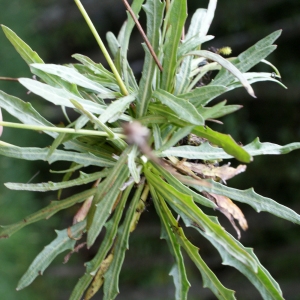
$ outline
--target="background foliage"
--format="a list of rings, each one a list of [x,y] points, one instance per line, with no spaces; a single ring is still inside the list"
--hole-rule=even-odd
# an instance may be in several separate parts
[[[289,87],[287,91],[273,84],[254,84],[257,99],[252,99],[241,90],[226,94],[230,103],[243,103],[244,109],[233,115],[223,119],[225,126],[215,126],[215,129],[231,133],[235,139],[246,144],[259,135],[261,140],[281,144],[286,144],[300,139],[298,110],[299,106],[299,48],[295,43],[296,35],[300,28],[300,17],[296,10],[296,1],[253,1],[245,3],[240,1],[230,1],[230,10],[223,1],[219,3],[210,33],[218,37],[211,45],[217,46],[230,45],[236,55],[272,31],[282,28],[284,32],[277,42],[279,49],[269,58],[280,70],[285,84]],[[55,63],[69,62],[72,53],[81,53],[90,56],[96,61],[102,61],[102,57],[94,40],[84,23],[72,0],[58,1],[8,1],[1,0],[0,9],[0,22],[13,29],[20,36],[48,62]],[[0,295],[8,299],[45,299],[45,289],[48,299],[65,299],[69,291],[63,290],[52,290],[50,286],[74,285],[78,274],[82,272],[76,265],[76,259],[87,260],[83,253],[78,257],[73,257],[67,271],[61,272],[67,266],[61,266],[62,258],[34,283],[35,291],[30,288],[17,293],[14,290],[19,277],[42,247],[54,238],[53,226],[61,227],[61,213],[58,218],[50,220],[42,226],[34,225],[23,230],[11,239],[1,243],[1,257],[5,257],[0,271],[10,270],[1,275]],[[144,214],[136,233],[132,237],[132,242],[123,273],[124,281],[120,283],[122,292],[119,298],[136,299],[143,297],[140,293],[151,294],[151,299],[173,298],[172,278],[167,276],[171,263],[165,243],[159,240],[159,230],[154,223],[158,224],[158,220],[153,220],[152,207],[149,207],[149,214]],[[241,206],[249,222],[250,230],[243,235],[242,240],[245,246],[252,245],[262,262],[280,284],[287,299],[297,299],[300,291],[296,284],[299,279],[294,267],[298,262],[299,245],[295,236],[299,229],[294,225],[264,213],[257,214],[247,207]],[[244,174],[231,181],[231,185],[240,188],[247,188],[250,182],[260,194],[273,198],[299,212],[298,196],[299,168],[300,163],[299,152],[279,157],[257,157]],[[44,194],[42,199],[28,193],[7,191],[1,185],[0,212],[1,223],[11,223],[43,206],[52,196]],[[218,275],[225,285],[243,292],[243,299],[257,298],[258,294],[245,279],[232,269],[221,266],[217,253],[197,236],[193,242],[200,247],[203,257]],[[84,3],[99,32],[102,36],[109,30],[117,32],[125,16],[123,4],[119,1],[105,0]],[[46,164],[35,164],[18,161],[18,172],[15,167],[16,161],[1,157],[0,166],[5,178],[1,178],[1,183],[8,181],[26,182],[39,170],[36,181],[55,180],[49,177]],[[1,65],[0,76],[22,77],[29,76],[29,71],[25,63],[21,60],[1,33],[0,37]],[[6,129],[3,137],[6,141],[23,146],[28,145],[28,141],[31,137],[30,133],[23,131],[21,136],[15,136],[16,130]],[[140,70],[143,54],[138,34],[136,34],[136,45],[132,44],[132,62],[138,74]],[[18,84],[0,82],[1,89],[27,100],[32,99],[22,87],[17,93]],[[197,272],[191,267],[190,273],[193,273],[191,293],[196,298],[201,293],[203,300],[207,291],[193,283],[199,280]],[[60,121],[56,111],[49,109],[42,113],[54,122]],[[47,144],[45,135],[41,135],[40,141],[35,141],[36,146]],[[197,1],[197,7],[207,7],[207,1]],[[188,9],[192,10],[194,1],[190,1]],[[165,288],[165,284],[170,286],[169,295]],[[147,242],[142,239],[147,230]],[[139,283],[140,289],[131,289]],[[135,270],[133,275],[132,269],[126,268],[126,264]],[[231,230],[229,223],[226,229]],[[153,241],[149,241],[149,237],[153,237]]]

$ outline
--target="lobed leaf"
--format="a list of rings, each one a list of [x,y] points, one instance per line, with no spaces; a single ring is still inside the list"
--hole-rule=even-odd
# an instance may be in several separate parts
[[[204,230],[203,235],[213,239],[218,243],[222,245],[226,250],[237,258],[241,262],[251,268],[256,272],[257,268],[257,265],[254,259],[233,240],[222,227],[212,222],[207,215],[202,212],[198,206],[196,206],[192,199],[192,197],[182,193],[177,190],[170,185],[166,183],[159,177],[152,174],[149,170],[145,169],[145,174],[148,181],[156,188],[158,193],[168,202],[177,213],[183,217],[187,216],[186,217],[192,220],[192,222]]]
[[[168,149],[161,152],[157,151],[156,154],[162,157],[173,156],[191,159],[213,160],[218,159],[229,159],[234,157],[226,153],[223,149],[218,147],[212,146],[208,143],[204,143],[198,146],[182,146],[172,147]],[[298,142],[293,143],[282,146],[275,144],[266,142],[262,144],[257,137],[253,142],[243,147],[251,156],[264,155],[273,155],[286,154],[290,152],[295,150],[300,149],[300,143]]]
[[[159,204],[156,205],[156,208],[160,217],[161,221],[164,225],[164,229],[172,232],[177,241],[177,245],[183,247],[189,256],[201,273],[203,281],[203,286],[209,288],[214,294],[218,299],[236,299],[234,295],[234,291],[228,289],[223,286],[216,276],[206,264],[201,257],[199,253],[199,248],[195,247],[186,237],[182,229],[171,213],[166,204],[161,197],[158,197]],[[176,298],[179,299],[186,299],[184,298]]]
[[[31,284],[38,275],[42,275],[45,270],[51,263],[55,259],[57,255],[69,249],[73,250],[76,243],[76,239],[82,234],[85,229],[86,221],[81,222],[76,224],[69,228],[60,231],[56,230],[57,237],[38,254],[18,283],[17,290],[20,290]]]
[[[218,251],[223,261],[223,265],[228,265],[233,267],[240,271],[243,275],[247,277],[250,282],[255,286],[261,295],[263,299],[270,299],[283,300],[282,293],[279,285],[265,268],[261,264],[251,248],[246,248],[238,241],[235,242],[240,245],[240,247],[244,249],[256,260],[258,268],[257,272],[255,272],[250,268],[241,263],[233,256],[228,253],[222,246],[218,244],[214,241],[210,240],[210,241]],[[211,216],[211,220],[218,224],[217,218]],[[195,228],[198,232],[202,233],[199,229],[191,224],[191,226]],[[234,237],[231,238],[234,239]]]
[[[196,180],[194,184],[188,184],[199,191],[203,190],[228,197],[239,202],[245,203],[249,205],[254,208],[257,212],[264,211],[268,212],[280,218],[285,219],[294,223],[300,224],[300,215],[291,209],[285,206],[280,204],[273,200],[269,198],[261,196],[255,192],[252,188],[245,190],[239,190],[225,186],[212,180],[208,180],[209,185],[203,186],[197,185]]]

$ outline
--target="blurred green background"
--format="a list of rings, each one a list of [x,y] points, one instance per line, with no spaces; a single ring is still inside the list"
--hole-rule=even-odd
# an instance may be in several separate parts
[[[241,88],[225,95],[229,103],[242,104],[243,109],[231,116],[223,118],[224,125],[215,125],[214,129],[230,134],[238,141],[246,145],[258,136],[262,142],[285,144],[300,140],[300,55],[299,37],[300,29],[300,0],[289,0],[241,1],[219,1],[214,21],[209,33],[217,37],[206,45],[215,47],[232,46],[233,55],[237,55],[259,40],[277,29],[283,29],[282,35],[276,42],[278,48],[268,59],[278,67],[288,91],[273,83],[258,83],[253,86],[258,99],[253,99]],[[70,55],[80,53],[104,63],[103,58],[94,39],[72,0],[9,0],[0,0],[0,23],[11,28],[49,63],[65,63],[74,62]],[[19,292],[15,291],[18,280],[38,253],[55,238],[54,229],[65,229],[73,213],[66,211],[49,220],[26,227],[9,239],[0,241],[0,299],[12,300],[67,299],[72,288],[83,271],[83,263],[92,257],[94,249],[89,253],[84,250],[72,257],[68,264],[62,265],[63,255],[57,258],[52,266],[29,287]],[[138,229],[132,234],[120,282],[121,293],[118,299],[175,299],[172,278],[168,276],[172,263],[165,241],[159,239],[160,225],[152,206],[142,216]],[[265,213],[258,214],[246,205],[240,205],[249,223],[249,230],[242,235],[241,241],[245,246],[252,247],[263,264],[280,284],[286,299],[300,300],[299,274],[300,258],[299,227]],[[243,189],[254,187],[256,192],[290,207],[300,214],[300,150],[284,156],[257,157],[248,167],[247,171],[229,182],[230,186]],[[46,162],[29,162],[0,157],[0,225],[10,224],[43,207],[56,197],[55,193],[35,193],[10,191],[3,186],[5,182],[28,182],[34,176],[33,182],[61,180],[49,172],[49,168],[54,169],[60,165],[49,166]],[[243,276],[233,269],[222,265],[218,253],[204,240],[192,231],[187,230],[187,234],[200,249],[200,253],[226,287],[237,290],[237,299],[260,299],[260,295]],[[81,0],[104,40],[106,31],[112,31],[116,34],[126,17],[122,0]],[[0,76],[13,77],[26,77],[31,76],[28,68],[0,31]],[[0,81],[0,89],[33,104],[40,112],[54,123],[59,123],[60,115],[54,108],[30,94],[16,83]],[[47,147],[52,141],[42,134],[5,128],[1,140],[21,146]],[[189,278],[192,286],[189,299],[215,299],[209,290],[202,288],[201,276],[187,259]],[[129,52],[129,59],[137,76],[141,70],[143,59],[140,35],[135,30]],[[195,8],[206,8],[209,1],[189,0],[190,17]],[[224,227],[234,234],[228,221],[219,215]],[[5,121],[14,120],[3,111]],[[265,65],[255,70],[269,70]],[[144,14],[140,19],[144,23]]]

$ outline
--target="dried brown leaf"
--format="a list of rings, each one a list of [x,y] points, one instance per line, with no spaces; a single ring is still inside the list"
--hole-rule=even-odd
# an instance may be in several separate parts
[[[212,193],[206,193],[208,194],[214,198],[220,212],[222,212],[229,220],[236,231],[238,236],[239,240],[241,236],[239,228],[236,225],[234,219],[237,220],[240,226],[244,231],[248,229],[248,225],[246,220],[242,212],[238,206],[234,203],[233,203],[231,199],[225,196]]]
[[[199,164],[187,162],[183,162],[182,164],[186,167],[190,168],[192,171],[205,177],[213,178],[214,179],[219,178],[224,182],[226,182],[226,180],[230,179],[246,170],[246,165],[240,165],[236,168],[230,167],[230,164],[223,165],[219,167],[217,167],[211,164]]]

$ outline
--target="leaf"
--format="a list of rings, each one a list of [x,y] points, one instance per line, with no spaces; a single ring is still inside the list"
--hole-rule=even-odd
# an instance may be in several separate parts
[[[194,172],[198,174],[200,174],[205,178],[210,177],[208,178],[213,178],[215,181],[218,177],[219,178],[224,182],[226,182],[226,180],[230,179],[246,170],[246,165],[240,165],[236,168],[230,167],[230,164],[220,166],[220,167],[212,165],[213,164],[190,163],[190,162],[183,161],[179,163],[180,165],[188,168]]]
[[[110,93],[111,91],[108,89],[99,84],[94,81],[90,80],[86,77],[78,72],[76,69],[64,66],[51,64],[38,64],[34,63],[36,64],[30,64],[31,68],[40,70],[49,74],[55,75],[60,77],[62,79],[72,84],[74,84],[99,93],[102,94]]]
[[[237,77],[247,91],[252,97],[256,98],[256,97],[252,88],[242,73],[242,71],[241,73],[237,67],[236,67],[226,59],[225,59],[221,56],[218,54],[205,50],[199,50],[195,51],[192,51],[186,55],[195,55],[207,58],[208,59],[212,60],[218,63],[225,68],[230,72],[236,77]]]
[[[213,160],[218,159],[229,159],[234,157],[226,153],[223,149],[218,147],[212,146],[208,143],[204,143],[198,146],[182,146],[172,147],[168,149],[161,152],[157,152],[156,155],[164,157],[167,156],[173,156],[191,159]],[[300,148],[300,143],[298,142],[293,143],[282,146],[276,144],[270,143],[261,143],[257,137],[253,142],[243,147],[251,156],[264,155],[275,155],[286,154],[292,151],[296,150]]]
[[[39,253],[23,276],[18,283],[17,290],[20,290],[31,284],[38,275],[42,275],[45,270],[51,263],[55,258],[59,254],[69,249],[73,251],[77,238],[81,235],[84,230],[86,225],[85,221],[82,222],[78,223],[69,228],[60,231],[56,230],[57,238],[54,240]],[[71,240],[70,235],[72,238]]]
[[[114,204],[116,199],[121,192],[120,188],[121,188],[129,175],[129,171],[126,164],[130,147],[127,147],[117,161],[106,178],[98,187],[97,193],[94,197],[94,204],[96,205],[94,214],[89,217],[92,222],[88,230],[87,243],[88,249],[92,246],[94,242],[101,230],[107,219],[110,215]]]
[[[160,87],[164,90],[171,92],[174,86],[174,81],[176,70],[177,54],[177,50],[179,46],[182,32],[187,16],[187,5],[185,1],[178,0],[174,0],[171,4],[168,17],[168,22],[167,24],[168,28],[168,32],[165,43],[164,55],[163,64],[163,69]]]
[[[232,238],[228,236],[226,231],[220,226],[216,226],[216,224],[213,224],[207,215],[203,213],[199,207],[193,202],[192,197],[181,193],[158,177],[157,175],[153,175],[149,170],[145,169],[145,174],[148,181],[156,188],[158,193],[170,204],[175,211],[183,217],[186,217],[199,226],[205,231],[203,235],[213,239],[224,247],[241,262],[256,271],[257,267],[256,263],[252,257],[242,249],[237,244]]]
[[[191,65],[193,58],[192,56],[182,58],[181,56],[187,53],[187,48],[191,45],[193,45],[193,42],[197,41],[197,38],[201,40],[205,37],[199,35],[206,13],[206,9],[197,9],[195,13],[194,13],[192,17],[190,26],[186,36],[186,40],[183,40],[182,44],[179,46],[177,54],[178,60],[183,60],[176,75],[175,89],[174,94],[177,95],[183,93],[186,89],[189,84],[190,80]],[[195,46],[197,47],[190,50],[194,50],[200,47],[200,42]]]
[[[1,25],[2,28],[4,33],[9,40],[18,52],[28,65],[32,64],[33,63],[43,63],[43,61],[38,55],[35,51],[34,51],[23,41],[10,29],[7,27],[3,25]]]
[[[35,80],[30,79],[26,78],[19,78],[19,81],[22,85],[35,94],[40,96],[46,100],[56,105],[62,105],[62,106],[74,108],[73,104],[68,100],[73,99],[80,103],[83,107],[91,112],[101,114],[106,108],[105,106],[83,99],[61,88],[53,87]]]
[[[135,182],[135,183],[139,183],[140,181],[140,179],[141,167],[138,168],[136,164],[135,159],[137,158],[138,150],[137,146],[135,145],[134,145],[131,150],[129,154],[128,155],[128,167],[131,175]]]
[[[215,203],[209,200],[198,193],[195,192],[191,189],[183,184],[174,176],[169,171],[169,170],[162,167],[158,165],[153,166],[159,170],[159,171],[171,186],[172,186],[178,191],[184,194],[192,196],[194,201],[200,204],[213,209],[216,209],[217,207]]]
[[[173,276],[173,278],[175,289],[175,300],[186,300],[188,295],[188,291],[190,286],[190,284],[187,278],[183,257],[181,251],[180,246],[173,231],[173,229],[170,225],[169,221],[165,215],[170,212],[167,211],[167,207],[163,207],[164,202],[160,199],[152,185],[150,185],[150,191],[153,198],[156,211],[160,219],[162,227],[161,230],[161,239],[166,239],[170,251],[173,257],[174,257],[175,263],[171,270],[169,274]]]
[[[62,189],[85,184],[92,182],[100,178],[106,177],[109,172],[110,171],[105,169],[105,170],[91,174],[85,174],[81,172],[80,177],[76,179],[63,182],[51,182],[43,183],[31,184],[13,183],[9,182],[4,184],[6,187],[13,190],[19,190],[36,191],[43,192]]]
[[[246,72],[266,57],[276,49],[276,45],[271,45],[281,34],[282,30],[278,30],[269,35],[261,40],[251,47],[242,53],[234,60],[232,62],[242,73]],[[227,70],[223,69],[218,74],[214,80],[213,85],[215,84],[219,85],[223,85],[227,86],[234,78],[232,74],[230,74]]]
[[[137,117],[141,117],[144,116],[147,110],[149,102],[150,102],[153,88],[152,86],[154,73],[156,69],[156,63],[153,58],[148,49],[143,45],[145,52],[145,56],[143,68],[142,75],[139,85],[139,91],[137,101]],[[143,7],[146,13],[147,17],[147,37],[155,53],[158,54],[160,39],[160,29],[163,18],[164,4],[160,1],[148,0]]]
[[[188,122],[192,124],[199,125],[203,125],[204,121],[202,117],[197,111],[195,107],[190,103],[187,101],[177,97],[163,90],[157,90],[153,93],[153,97],[157,98],[160,102],[164,104],[170,108],[177,114],[179,118]]]
[[[268,212],[281,218],[292,222],[300,225],[300,216],[296,212],[289,208],[280,204],[269,198],[261,196],[255,192],[252,188],[245,190],[239,190],[225,186],[212,180],[206,181],[209,184],[200,186],[201,182],[197,183],[197,180],[190,178],[185,183],[199,191],[205,191],[216,194],[223,195],[239,202],[245,203],[249,205],[254,208],[257,212],[264,211]]]
[[[97,193],[95,188],[77,194],[60,201],[52,201],[49,205],[38,211],[26,217],[20,221],[12,224],[11,225],[1,226],[0,231],[0,238],[7,238],[22,228],[28,225],[43,219],[48,219],[59,211],[70,207],[77,203],[83,202],[87,198]]]
[[[7,94],[0,90],[0,106],[13,116],[25,124],[31,125],[48,126],[54,126],[54,125],[41,116],[32,106],[29,102],[25,102],[18,98]],[[46,133],[54,138],[59,134],[55,132],[44,131]]]
[[[80,153],[68,151],[60,150],[55,150],[51,156],[48,160],[49,163],[52,163],[56,161],[68,161],[75,162],[84,166],[93,165],[103,167],[110,167],[114,165],[114,161],[104,158],[99,157],[89,153]],[[5,156],[10,157],[27,160],[45,160],[48,154],[49,149],[45,148],[25,147],[19,147],[0,141],[0,154]]]
[[[130,103],[131,103],[135,100],[136,96],[135,94],[131,94],[131,95],[120,98],[117,100],[112,102],[100,116],[99,118],[100,122],[104,123],[108,122],[111,123],[117,121],[119,118],[124,112],[128,107]]]
[[[232,155],[237,159],[241,161],[246,163],[251,162],[252,158],[249,153],[235,142],[230,135],[226,135],[212,130],[208,127],[198,126],[191,131],[198,136],[205,138],[211,142],[212,143],[223,148],[225,152]]]
[[[236,241],[237,244],[251,255],[255,260],[257,264],[258,268],[257,272],[255,272],[250,268],[246,266],[236,259],[236,258],[226,251],[226,249],[211,239],[210,241],[220,254],[222,258],[224,265],[228,265],[234,267],[247,277],[249,280],[257,289],[262,296],[263,299],[270,299],[283,300],[282,293],[278,284],[272,277],[268,271],[262,266],[258,259],[254,254],[253,249],[244,247],[240,242]],[[211,217],[211,220],[218,224],[219,224],[215,217]],[[193,227],[202,234],[202,231],[198,228],[192,225],[191,226]]]
[[[172,136],[158,151],[162,151],[165,149],[167,149],[176,144],[182,139],[188,135],[189,135],[192,130],[194,126],[184,126],[186,127],[179,128]]]
[[[156,201],[154,202],[162,223],[164,224],[164,229],[169,231],[171,233],[172,232],[177,241],[177,248],[179,245],[183,247],[189,256],[195,264],[201,273],[203,280],[203,286],[209,288],[215,295],[219,299],[235,299],[234,295],[234,291],[228,289],[223,286],[214,273],[213,273],[202,259],[199,253],[199,248],[195,247],[185,236],[182,228],[178,226],[178,223],[173,216],[168,208],[166,204],[161,197],[155,198],[158,199],[159,204],[156,204]],[[175,285],[179,292],[179,289],[184,287],[184,282],[180,284],[180,282]],[[177,299],[186,299],[178,297]]]
[[[238,236],[239,240],[241,236],[239,228],[235,225],[234,219],[236,219],[243,230],[247,230],[248,229],[248,225],[246,220],[242,212],[237,205],[232,202],[229,198],[222,195],[218,195],[213,193],[207,193],[209,199],[212,196],[213,201],[215,201],[218,207],[217,209],[226,216],[236,231]]]
[[[212,107],[202,107],[202,106],[198,108],[198,112],[202,115],[205,120],[210,119],[214,119],[219,118],[234,112],[242,108],[242,106],[240,105],[225,105],[227,101],[225,100],[217,104]]]
[[[125,219],[122,225],[119,227],[114,248],[114,259],[111,264],[110,267],[104,276],[104,295],[103,300],[107,300],[114,299],[119,294],[119,290],[118,286],[119,282],[119,276],[124,259],[126,250],[130,247],[128,243],[129,239],[131,221],[133,217],[142,192],[144,188],[144,184],[140,184],[136,190],[129,207],[126,213]]]
[[[219,85],[209,85],[207,86],[197,87],[190,92],[179,95],[178,97],[182,98],[188,101],[193,104],[196,108],[200,107],[201,105],[205,105],[215,98],[216,97],[226,92],[227,91],[227,87]]]
[[[105,236],[96,254],[92,260],[86,263],[86,272],[80,279],[76,285],[70,297],[70,300],[80,300],[84,292],[88,287],[93,278],[98,270],[101,263],[106,257],[114,242],[117,234],[118,226],[124,211],[125,205],[133,186],[133,184],[125,190],[117,207],[112,217],[105,225],[106,229]]]

